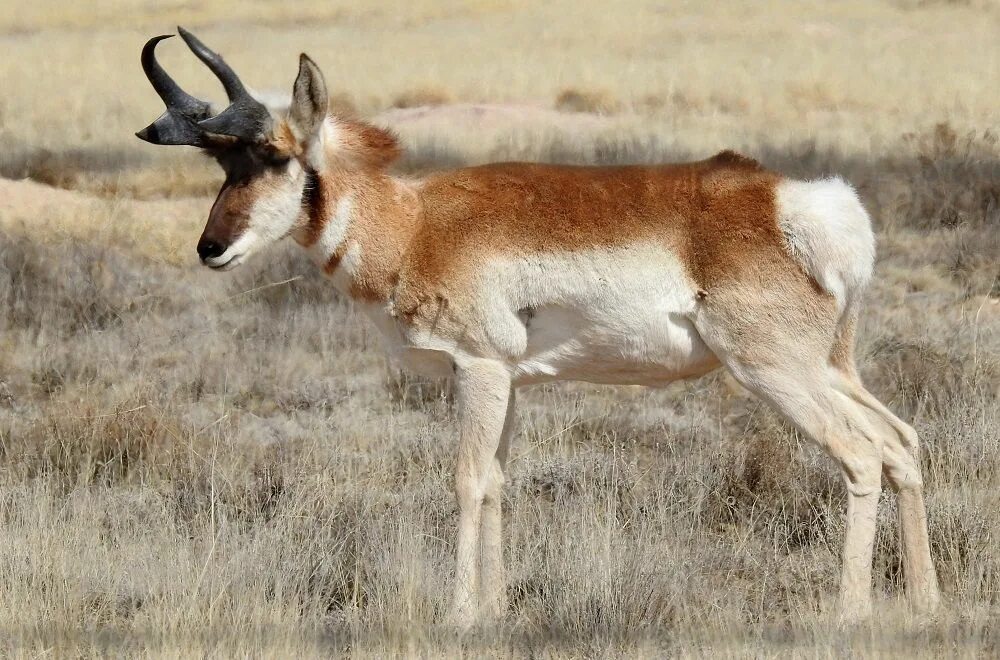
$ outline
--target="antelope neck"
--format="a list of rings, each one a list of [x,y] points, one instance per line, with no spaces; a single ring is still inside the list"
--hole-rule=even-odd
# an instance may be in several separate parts
[[[417,193],[409,184],[379,171],[332,169],[319,172],[309,167],[303,192],[303,209],[305,217],[300,230],[294,234],[295,240],[307,250],[314,261],[344,294],[366,302],[388,301],[399,279],[405,254],[419,226],[420,202]]]

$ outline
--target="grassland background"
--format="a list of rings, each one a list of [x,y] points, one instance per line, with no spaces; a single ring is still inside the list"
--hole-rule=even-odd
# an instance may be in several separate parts
[[[467,2],[114,2],[34,2],[0,14],[0,374],[0,643],[12,657],[100,655],[304,657],[329,655],[686,656],[995,655],[1000,653],[1000,267],[1000,105],[1000,9],[995,2]],[[914,620],[905,613],[892,496],[880,512],[875,586],[879,604],[873,624],[844,632],[831,623],[843,529],[844,488],[828,462],[765,408],[718,374],[658,391],[571,384],[526,390],[505,501],[510,613],[498,628],[461,637],[439,625],[452,569],[454,444],[448,386],[404,377],[381,358],[376,335],[291,246],[282,246],[231,274],[205,273],[193,250],[221,175],[194,150],[151,148],[131,135],[162,111],[137,64],[141,43],[179,23],[196,31],[259,90],[288,89],[303,49],[323,67],[336,101],[399,131],[407,148],[402,174],[505,158],[594,163],[678,160],[735,147],[797,177],[841,173],[858,187],[878,225],[880,259],[858,341],[862,372],[875,394],[912,422],[921,434],[932,543],[946,602],[934,620]],[[190,91],[220,101],[217,84],[179,42],[167,42],[160,59]]]

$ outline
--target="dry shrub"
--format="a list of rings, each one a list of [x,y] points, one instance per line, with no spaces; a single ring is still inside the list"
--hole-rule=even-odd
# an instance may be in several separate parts
[[[549,459],[540,461],[535,461],[513,479],[511,485],[511,492],[521,492],[525,495],[560,502],[579,492],[582,486],[579,464],[561,459]]]
[[[664,110],[668,104],[667,99],[658,94],[645,94],[635,102],[635,107],[639,113],[654,115]]]
[[[33,148],[10,145],[0,157],[0,176],[16,179],[27,178],[60,188],[78,188],[82,182],[98,177],[113,177],[121,173],[141,167],[146,163],[146,159],[136,150],[101,148],[82,148],[55,150],[44,148]]]
[[[873,343],[869,356],[877,382],[885,384],[894,395],[894,399],[912,407],[921,402],[932,400],[939,402],[948,400],[966,384],[968,375],[963,357],[952,355],[944,348],[925,341],[908,341],[893,337],[883,337]]]
[[[589,113],[604,115],[615,114],[621,110],[621,105],[615,97],[609,92],[601,90],[589,90],[565,89],[558,94],[555,101],[555,108],[562,112]]]
[[[444,402],[449,405],[454,402],[454,392],[450,381],[443,379],[433,379],[419,376],[397,368],[390,368],[384,381],[385,390],[391,401],[410,409],[422,409],[426,406]]]
[[[444,105],[454,102],[454,97],[446,90],[440,87],[426,86],[408,90],[396,96],[391,103],[391,107],[400,108],[430,107]]]
[[[936,342],[908,340],[888,335],[873,342],[865,363],[869,369],[871,379],[878,387],[878,391],[901,408],[903,416],[909,417],[920,410],[942,415],[957,402],[976,392],[982,384],[1000,383],[1000,365],[994,357],[970,354]]]
[[[682,112],[703,112],[706,108],[709,102],[702,95],[692,90],[675,90],[670,94],[669,99],[670,106],[675,109]]]
[[[990,130],[969,132],[962,135],[947,123],[938,123],[929,132],[905,134],[904,141],[916,155],[917,167],[907,168],[904,173],[908,190],[900,200],[901,211],[908,219],[908,225],[924,229],[965,225],[1000,229],[1000,152],[997,135]]]
[[[844,501],[842,490],[834,467],[816,446],[802,440],[770,410],[761,406],[747,420],[741,437],[727,444],[727,451],[720,457],[716,469],[717,487],[705,504],[706,522],[724,527],[735,525],[748,526],[774,547],[787,551],[816,543],[828,543],[838,527],[838,511]]]
[[[711,106],[726,114],[744,114],[749,110],[750,106],[749,102],[745,99],[734,93],[716,92],[709,95],[709,101]]]
[[[163,304],[167,299],[166,291],[156,270],[108,247],[76,243],[45,245],[24,237],[0,233],[0,300],[6,312],[1,322],[8,329],[27,329],[36,332],[64,331],[71,334],[92,329],[103,329],[122,322],[125,316],[145,314]]]
[[[173,449],[186,433],[176,421],[155,413],[147,404],[135,404],[136,398],[117,405],[110,411],[88,405],[68,406],[63,401],[57,405],[62,414],[48,416],[44,422],[9,431],[7,441],[3,446],[3,461],[29,479],[44,479],[66,491],[79,486],[101,485],[109,487],[129,481],[140,482],[153,476],[176,477],[181,475],[173,461]]]

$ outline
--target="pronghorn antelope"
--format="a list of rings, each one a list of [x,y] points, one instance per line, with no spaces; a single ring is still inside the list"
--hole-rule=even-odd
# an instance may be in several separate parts
[[[854,620],[870,613],[872,555],[882,474],[897,494],[907,589],[915,609],[931,610],[940,597],[930,554],[916,434],[863,387],[854,365],[853,342],[862,296],[873,270],[874,244],[870,221],[851,186],[836,178],[807,182],[788,179],[728,150],[704,161],[676,165],[596,167],[501,163],[437,173],[418,181],[392,177],[386,170],[400,152],[393,135],[368,123],[330,115],[323,75],[303,53],[288,111],[271,111],[248,92],[230,67],[189,32],[179,29],[183,40],[222,82],[231,104],[219,113],[182,90],[157,63],[153,50],[164,36],[152,38],[141,51],[144,71],[168,110],[137,136],[152,143],[196,145],[214,155],[227,174],[196,249],[204,265],[230,270],[267,245],[289,235],[304,248],[338,288],[375,322],[395,359],[418,372],[454,377],[458,395],[459,439],[455,486],[459,508],[456,575],[450,619],[461,626],[500,616],[505,609],[501,536],[501,488],[515,420],[515,388],[556,379],[657,386],[724,367],[745,387],[763,399],[834,459],[847,482],[848,503],[840,595],[841,618]]]

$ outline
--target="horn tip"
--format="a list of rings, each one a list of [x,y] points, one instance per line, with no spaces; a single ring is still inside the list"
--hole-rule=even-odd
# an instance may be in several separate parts
[[[151,144],[157,145],[162,144],[159,128],[156,126],[157,122],[153,122],[153,123],[140,130],[135,132],[135,136],[140,139]]]
[[[170,38],[174,36],[173,34],[165,34],[152,37],[148,39],[144,47],[144,50],[155,48],[158,43],[162,41]]]

